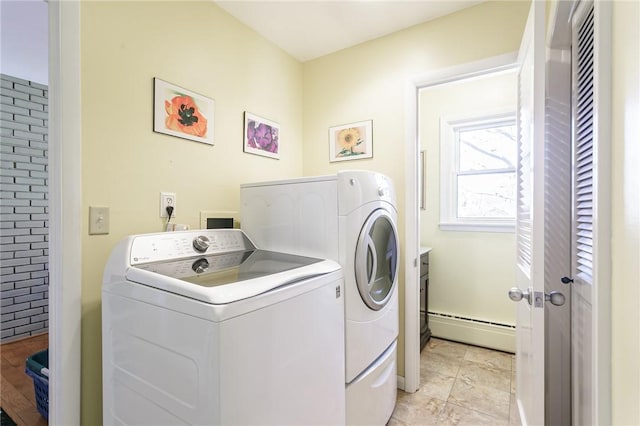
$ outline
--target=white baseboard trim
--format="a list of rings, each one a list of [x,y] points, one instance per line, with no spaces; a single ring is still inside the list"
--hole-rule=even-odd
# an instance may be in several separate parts
[[[397,375],[397,388],[404,391],[405,389],[405,377]]]
[[[448,315],[435,313],[429,315],[429,326],[434,337],[485,347],[511,353],[515,353],[515,327],[511,325],[490,323],[485,321],[480,321],[469,318],[464,318]]]

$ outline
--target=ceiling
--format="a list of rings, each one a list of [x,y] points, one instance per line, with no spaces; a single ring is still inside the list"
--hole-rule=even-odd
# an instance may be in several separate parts
[[[272,1],[214,0],[219,6],[302,62],[322,56],[477,4],[482,1],[454,0],[366,0],[352,1],[322,0],[304,1],[298,0]],[[16,1],[0,0],[1,32],[0,36],[1,44],[0,72],[11,75],[20,75],[27,79],[44,84],[48,84],[48,34],[47,3],[42,1]]]
[[[300,61],[306,61],[431,20],[477,4],[483,1],[451,0],[415,0],[411,1],[395,0],[328,0],[302,1],[298,0],[278,1],[265,0],[260,1],[214,0],[217,5]]]

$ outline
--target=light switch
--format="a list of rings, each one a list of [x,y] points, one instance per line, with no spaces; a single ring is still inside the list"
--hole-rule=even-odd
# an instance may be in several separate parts
[[[90,206],[89,229],[89,235],[94,235],[109,234],[109,207],[94,207]]]

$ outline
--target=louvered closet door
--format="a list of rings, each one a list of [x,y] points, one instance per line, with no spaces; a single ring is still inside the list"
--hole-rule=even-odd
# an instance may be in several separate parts
[[[575,163],[574,202],[575,213],[574,234],[574,277],[580,279],[581,284],[592,285],[593,253],[593,140],[593,46],[593,6],[591,6],[586,16],[578,27],[575,49],[574,74],[575,81],[574,104],[574,159]]]
[[[573,196],[573,210],[572,273],[574,281],[571,285],[572,297],[572,388],[574,392],[572,401],[573,424],[592,424],[592,391],[593,385],[592,326],[593,260],[594,143],[594,5],[588,2],[579,8],[574,15],[573,22],[572,62],[573,96],[573,132],[572,139],[574,163]]]

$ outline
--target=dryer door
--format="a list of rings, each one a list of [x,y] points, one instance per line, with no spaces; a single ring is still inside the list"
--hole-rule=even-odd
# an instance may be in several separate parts
[[[357,287],[363,300],[368,307],[374,310],[379,310],[384,307],[391,297],[393,288],[397,280],[399,260],[399,242],[395,222],[391,215],[385,209],[377,209],[367,219],[360,233],[355,254],[355,271]]]

